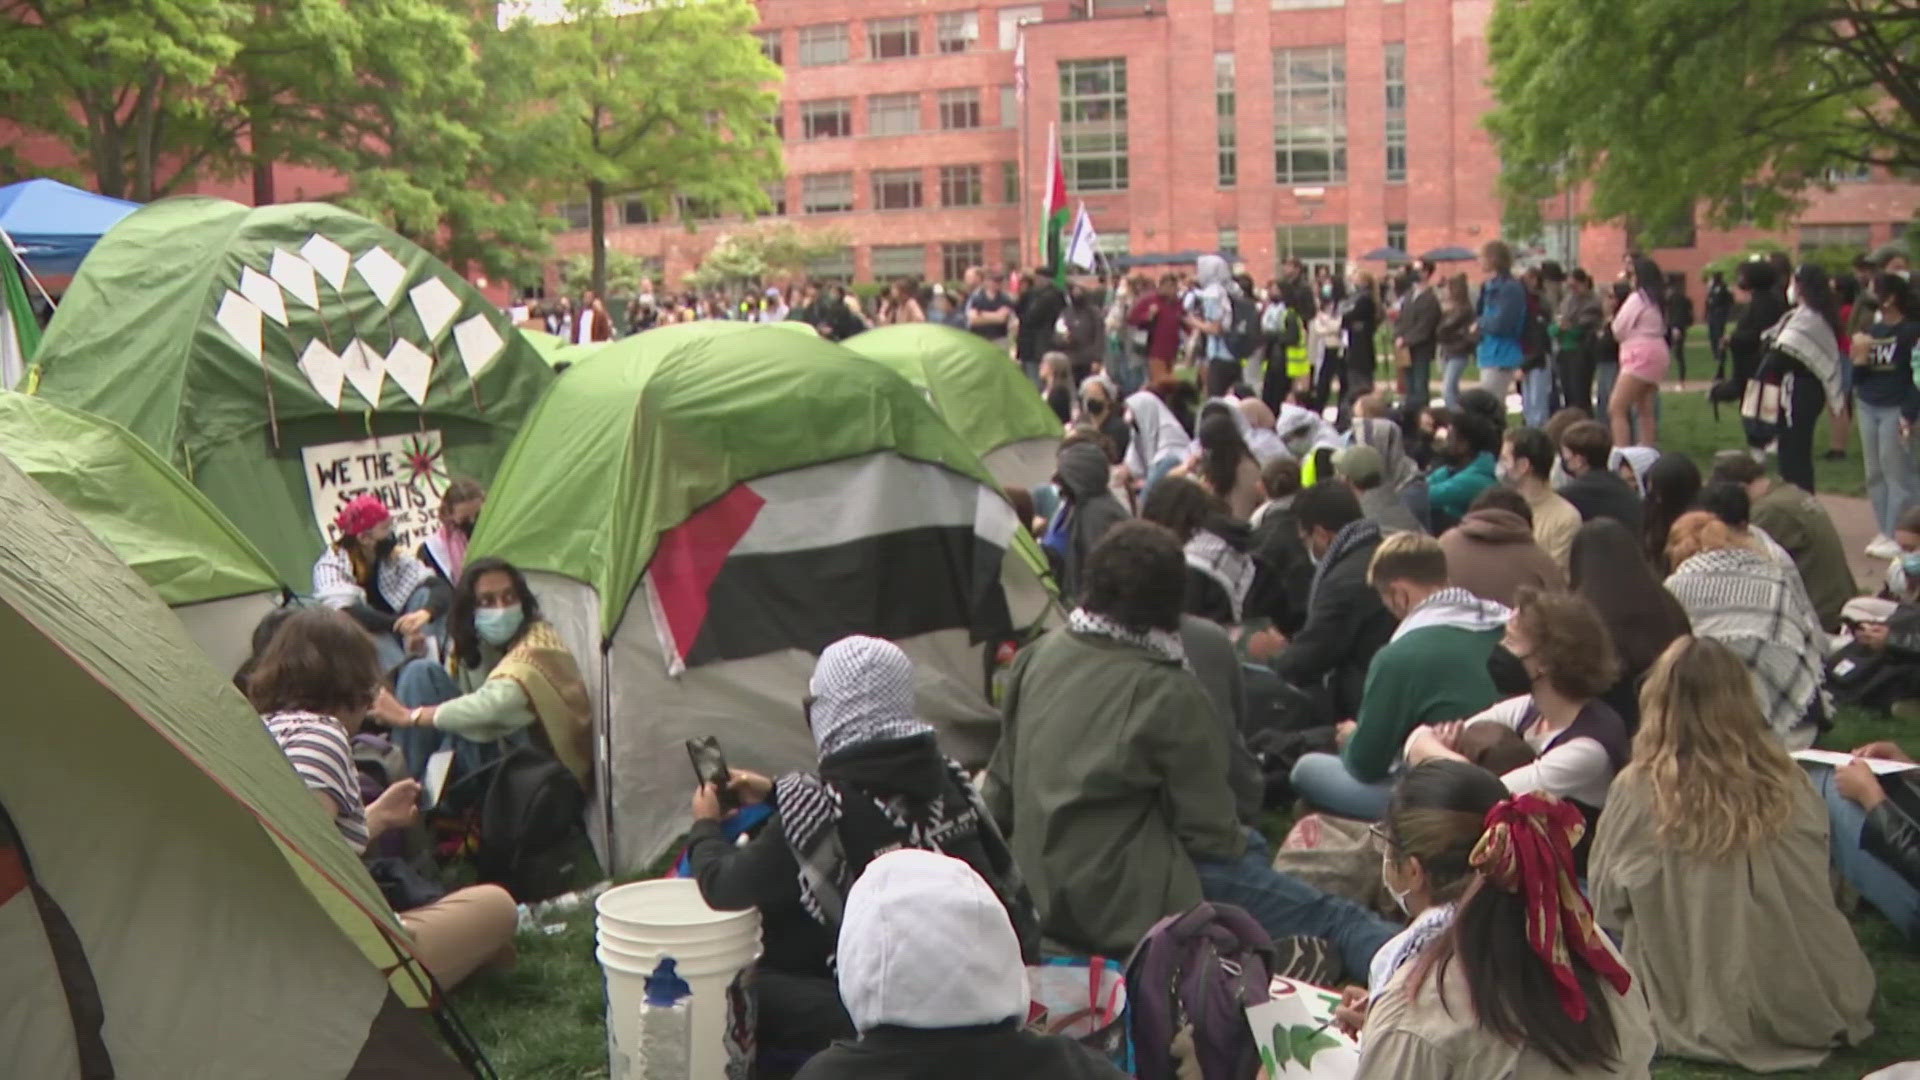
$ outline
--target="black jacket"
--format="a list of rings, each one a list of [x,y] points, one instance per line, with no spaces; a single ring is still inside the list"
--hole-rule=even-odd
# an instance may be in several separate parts
[[[1603,517],[1616,520],[1637,536],[1643,529],[1643,506],[1639,494],[1617,475],[1603,467],[1590,469],[1557,491],[1580,512],[1583,522]]]
[[[795,1080],[978,1080],[987,1076],[997,1080],[1125,1080],[1126,1074],[1092,1051],[1067,1038],[1041,1035],[1017,1028],[1011,1023],[992,1027],[934,1030],[918,1030],[886,1026],[870,1030],[859,1041],[838,1043],[811,1059]]]
[[[1436,343],[1441,314],[1441,308],[1437,292],[1430,286],[1424,288],[1416,295],[1410,298],[1402,305],[1396,327],[1396,334],[1406,344],[1410,351],[1432,346]]]
[[[1314,566],[1299,535],[1297,522],[1290,510],[1276,506],[1266,511],[1251,535],[1250,551],[1261,567],[1267,586],[1260,590],[1264,602],[1255,612],[1271,619],[1278,630],[1291,637],[1305,624]]]
[[[745,847],[734,847],[717,822],[696,822],[691,832],[689,860],[705,903],[722,912],[757,907],[762,915],[763,966],[788,974],[832,979],[829,958],[837,947],[837,931],[815,921],[801,903],[796,860],[776,807],[773,815]],[[863,744],[823,760],[821,774],[841,786],[881,797],[904,794],[925,802],[940,796],[964,801],[966,793],[957,791],[932,735]],[[855,877],[878,852],[900,842],[878,807],[862,807],[859,800],[850,798],[840,824],[840,837]],[[944,853],[967,862],[990,884],[1003,880],[987,845],[978,834],[950,843]],[[1037,920],[1023,894],[1009,915],[1022,941],[1038,941]]]
[[[1067,306],[1067,298],[1060,288],[1050,280],[1040,280],[1022,292],[1015,304],[1018,321],[1016,348],[1017,359],[1026,363],[1039,363],[1044,354],[1051,349],[1055,338],[1057,323]]]
[[[1245,742],[1247,703],[1240,657],[1231,640],[1219,625],[1199,615],[1182,615],[1181,636],[1188,663],[1205,690],[1226,733],[1228,752],[1227,783],[1234,793],[1237,812],[1243,824],[1257,826],[1263,806],[1265,785],[1260,766]]]
[[[1732,369],[1732,376],[1740,386],[1757,371],[1764,352],[1762,335],[1785,315],[1788,307],[1783,293],[1771,290],[1754,294],[1727,337],[1726,346]]]
[[[1912,887],[1920,889],[1920,819],[1920,786],[1910,779],[1910,774],[1881,778],[1889,797],[1868,813],[1860,840],[1862,848],[1902,876]]]
[[[1381,539],[1377,536],[1342,553],[1325,571],[1310,598],[1306,623],[1271,663],[1275,674],[1302,690],[1325,683],[1336,718],[1347,718],[1357,714],[1368,669],[1374,654],[1388,642],[1397,623],[1367,579],[1367,570]]]

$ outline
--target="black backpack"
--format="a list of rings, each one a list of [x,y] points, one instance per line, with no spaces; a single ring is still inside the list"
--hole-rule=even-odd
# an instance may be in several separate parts
[[[1221,341],[1236,360],[1243,360],[1251,356],[1258,346],[1260,331],[1260,315],[1257,304],[1244,293],[1230,295],[1228,319],[1222,330]]]
[[[583,855],[585,792],[569,770],[548,752],[532,745],[520,745],[490,767],[495,770],[480,815],[479,842],[473,857],[479,882],[501,884],[521,903],[531,903],[565,893],[576,884],[576,865]]]
[[[1527,293],[1527,317],[1522,331],[1521,346],[1524,367],[1530,370],[1539,367],[1545,362],[1551,347],[1551,315],[1545,303],[1536,295]]]

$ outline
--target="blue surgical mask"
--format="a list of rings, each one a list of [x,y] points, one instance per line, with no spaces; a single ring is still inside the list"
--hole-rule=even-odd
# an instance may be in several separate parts
[[[477,609],[474,616],[475,628],[480,638],[492,645],[503,646],[510,641],[521,628],[524,617],[522,605],[516,604],[509,607]]]
[[[1903,571],[1910,579],[1920,579],[1920,552],[1902,553],[1900,560]]]

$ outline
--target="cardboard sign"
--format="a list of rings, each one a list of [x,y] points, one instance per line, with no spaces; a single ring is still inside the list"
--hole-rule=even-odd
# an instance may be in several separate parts
[[[372,439],[302,447],[301,455],[316,526],[324,542],[330,544],[338,538],[332,522],[348,501],[363,493],[378,496],[393,516],[394,531],[400,550],[412,552],[437,526],[437,512],[448,481],[441,432],[431,430]]]

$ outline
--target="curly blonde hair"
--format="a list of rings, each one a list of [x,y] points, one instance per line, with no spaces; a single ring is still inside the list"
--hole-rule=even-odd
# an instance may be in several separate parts
[[[1752,549],[1752,545],[1739,536],[1712,512],[1696,510],[1679,515],[1670,527],[1664,549],[1668,567],[1676,570],[1689,559],[1705,551],[1721,549],[1740,548]]]
[[[1660,840],[1673,848],[1710,859],[1745,851],[1783,831],[1793,813],[1794,801],[1809,781],[1771,732],[1759,706],[1747,668],[1729,648],[1711,639],[1681,636],[1668,647],[1650,671],[1641,691],[1641,724],[1632,746],[1633,761],[1620,775],[1622,781],[1643,781],[1651,785]]]

